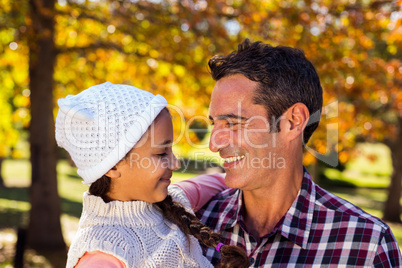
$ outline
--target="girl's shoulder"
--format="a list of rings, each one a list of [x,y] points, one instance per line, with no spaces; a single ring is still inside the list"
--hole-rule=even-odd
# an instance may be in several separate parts
[[[176,185],[171,185],[168,187],[168,191],[169,195],[171,195],[173,200],[182,204],[186,210],[192,213],[194,213],[191,207],[191,206],[190,202],[185,193],[181,188]]]

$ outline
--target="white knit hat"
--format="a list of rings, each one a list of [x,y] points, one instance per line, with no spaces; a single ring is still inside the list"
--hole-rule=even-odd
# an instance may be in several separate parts
[[[167,106],[167,101],[160,95],[155,95],[132,86],[126,85],[117,85],[107,82],[89,88],[76,95],[68,95],[65,99],[58,99],[59,110],[56,120],[56,141],[59,146],[65,148],[78,168],[77,172],[83,179],[85,184],[89,185],[99,179],[119,162],[133,147],[140,139],[163,108]]]

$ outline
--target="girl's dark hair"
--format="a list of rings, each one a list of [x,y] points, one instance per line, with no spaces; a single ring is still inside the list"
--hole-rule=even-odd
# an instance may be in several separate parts
[[[215,247],[224,239],[219,235],[206,226],[194,215],[186,211],[184,207],[180,203],[173,201],[171,196],[169,195],[162,201],[154,204],[161,210],[165,218],[178,226],[183,233],[187,235],[192,235],[198,239],[203,244],[208,247]],[[221,264],[217,267],[226,268],[236,268],[249,267],[249,259],[245,251],[240,247],[228,245],[225,245],[220,248],[221,258]],[[111,179],[105,175],[90,185],[89,190],[89,194],[101,197],[105,203],[112,201],[107,195],[110,189]]]
[[[112,201],[107,195],[110,189],[111,181],[110,177],[104,175],[99,179],[95,181],[95,182],[90,185],[89,189],[89,193],[92,195],[101,197],[105,203]]]
[[[215,247],[224,239],[219,235],[206,226],[194,215],[186,211],[184,207],[180,203],[173,201],[171,196],[169,195],[161,202],[155,203],[156,206],[160,208],[165,218],[174,223],[181,229],[181,231],[187,235],[192,235],[198,239],[203,244],[208,247]],[[221,260],[219,267],[224,268],[236,268],[249,267],[250,264],[249,259],[245,251],[240,247],[228,245],[225,245],[220,248]]]

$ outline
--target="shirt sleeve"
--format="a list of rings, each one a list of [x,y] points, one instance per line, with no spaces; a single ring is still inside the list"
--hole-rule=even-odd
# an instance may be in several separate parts
[[[183,190],[189,201],[192,207],[195,212],[201,208],[214,196],[220,192],[228,188],[224,183],[225,173],[217,173],[215,174],[206,174],[197,176],[190,179],[179,182],[173,184]]]
[[[75,268],[84,268],[88,267],[95,268],[126,268],[125,264],[120,260],[112,255],[99,251],[93,251],[89,252],[86,252],[80,259]]]
[[[388,228],[380,241],[375,257],[373,267],[401,267],[402,263],[402,259],[400,249],[397,243],[395,238],[389,228]]]

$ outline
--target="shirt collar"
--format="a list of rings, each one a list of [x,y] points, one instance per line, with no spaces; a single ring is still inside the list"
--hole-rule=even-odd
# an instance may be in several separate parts
[[[236,191],[225,200],[226,205],[224,209],[219,218],[219,220],[216,226],[217,231],[218,230],[224,230],[232,228],[236,225],[239,220],[240,216],[240,212],[242,207],[242,191],[239,189],[232,190]]]
[[[309,237],[312,223],[313,219],[316,196],[315,184],[314,184],[308,171],[304,167],[304,174],[301,187],[298,194],[293,203],[283,218],[283,224],[278,228],[278,232],[283,236],[303,248],[307,247]]]
[[[315,186],[308,171],[304,168],[304,173],[301,187],[295,200],[287,212],[279,222],[277,226],[275,227],[273,232],[279,233],[302,248],[306,248],[308,243],[314,211],[316,194],[315,190]],[[241,216],[241,210],[243,205],[242,196],[242,190],[236,189],[233,195],[232,195],[226,200],[227,204],[223,211],[216,227],[217,230],[224,230],[232,228],[238,223]]]

